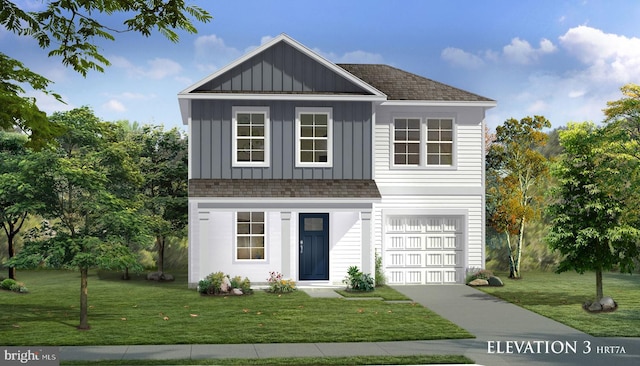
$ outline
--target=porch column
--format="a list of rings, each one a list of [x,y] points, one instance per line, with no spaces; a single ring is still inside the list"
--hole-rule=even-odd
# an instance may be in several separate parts
[[[290,237],[291,229],[290,231],[291,212],[281,212],[281,263],[281,272],[284,278],[291,278],[291,241]]]
[[[361,233],[362,263],[362,273],[369,273],[373,276],[374,275],[375,263],[374,264],[375,259],[373,251],[372,237],[371,232],[372,229],[371,224],[371,219],[372,215],[371,211],[360,211],[361,227]]]

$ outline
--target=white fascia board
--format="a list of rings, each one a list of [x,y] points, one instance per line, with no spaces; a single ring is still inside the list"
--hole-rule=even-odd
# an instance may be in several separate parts
[[[472,107],[477,107],[492,108],[497,106],[497,102],[493,101],[434,101],[412,100],[388,100],[381,103],[382,106],[412,106],[435,107],[441,106]]]
[[[385,101],[387,96],[353,94],[355,95],[335,94],[262,94],[228,93],[198,93],[194,94],[178,94],[178,100],[252,100],[287,100],[310,101],[365,101],[369,102],[374,101]]]
[[[253,50],[236,60],[205,78],[188,87],[179,93],[179,99],[181,95],[189,95],[194,90],[237,66],[256,55],[271,47],[282,40],[331,70],[364,89],[373,94],[373,96],[382,97],[386,100],[386,95],[372,86],[311,50],[305,46],[283,33],[268,42]]]

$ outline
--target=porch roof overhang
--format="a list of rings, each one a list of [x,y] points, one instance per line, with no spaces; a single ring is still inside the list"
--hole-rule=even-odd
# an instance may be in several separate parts
[[[235,200],[240,201],[255,200],[276,201],[290,200],[305,201],[315,201],[319,202],[328,201],[371,202],[377,202],[382,198],[374,180],[322,179],[190,179],[189,184],[189,199],[199,198],[210,200],[231,202]]]

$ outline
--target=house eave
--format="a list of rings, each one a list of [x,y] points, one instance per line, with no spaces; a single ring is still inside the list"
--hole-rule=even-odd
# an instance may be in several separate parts
[[[178,94],[178,100],[286,100],[309,101],[353,101],[376,102],[382,102],[387,100],[385,95],[336,94],[288,94],[254,93],[248,93],[196,93]]]
[[[425,100],[386,100],[381,103],[381,106],[410,106],[433,107],[475,107],[492,108],[497,106],[497,101],[449,101],[431,100],[433,101]]]

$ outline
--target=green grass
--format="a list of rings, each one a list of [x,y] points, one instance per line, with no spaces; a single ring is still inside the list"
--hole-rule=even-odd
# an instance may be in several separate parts
[[[75,272],[55,271],[18,271],[18,280],[23,281],[30,291],[27,295],[0,290],[0,345],[38,345],[47,346],[80,345],[159,344],[223,344],[248,343],[348,342],[471,338],[469,333],[418,304],[406,303],[399,304],[368,300],[320,299],[310,297],[302,291],[279,296],[256,290],[253,295],[237,297],[200,296],[195,290],[187,288],[185,275],[177,274],[176,282],[166,283],[149,282],[141,278],[125,281],[120,280],[118,274],[92,274],[89,279],[89,322],[92,329],[80,332],[75,328],[79,322],[79,274]]]
[[[293,365],[302,366],[313,365],[317,366],[324,365],[406,365],[429,364],[471,364],[473,361],[463,356],[449,355],[420,355],[416,356],[369,356],[347,357],[297,358],[275,358],[253,359],[227,359],[205,360],[128,360],[106,361],[92,361],[92,365],[102,366],[135,365],[248,365]],[[60,365],[85,365],[87,361],[63,361]]]
[[[376,287],[374,291],[368,292],[351,291],[341,290],[336,290],[336,292],[345,297],[353,298],[356,297],[378,297],[383,299],[387,301],[407,301],[411,300],[411,299],[402,294],[387,286],[379,286],[381,287]]]
[[[566,273],[558,274],[551,272],[524,272],[522,280],[509,280],[507,274],[496,274],[503,279],[505,287],[479,287],[483,291],[594,336],[605,337],[640,337],[640,275],[607,273],[603,275],[603,295],[612,297],[618,304],[618,308],[615,312],[594,314],[582,310],[582,303],[595,299],[595,274],[589,273],[582,275],[574,273]]]

